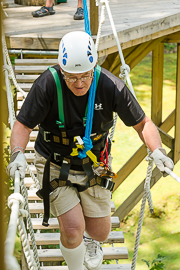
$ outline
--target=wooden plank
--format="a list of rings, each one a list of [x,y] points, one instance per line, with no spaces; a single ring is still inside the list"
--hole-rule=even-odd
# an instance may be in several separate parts
[[[44,208],[43,203],[29,203],[29,207],[30,213],[44,213]],[[34,184],[34,181],[30,179],[30,181],[28,180],[29,178],[26,177],[25,180],[25,184],[26,186],[30,186],[30,185]],[[113,201],[111,201],[111,212],[114,212],[115,210],[115,206]],[[29,200],[31,200],[30,197]]]
[[[30,134],[30,139],[31,141],[35,141],[37,137],[38,133],[38,131],[32,131]]]
[[[164,144],[172,150],[174,149],[174,143],[175,139],[173,138],[161,129],[158,127],[157,128],[158,130],[163,144]]]
[[[30,163],[34,162],[35,156],[35,154],[33,153],[25,153],[26,160],[29,164]]]
[[[164,45],[165,44],[161,43],[157,45],[157,47],[153,50],[152,63],[152,88],[151,107],[151,118],[155,125],[159,126],[162,122],[162,98],[163,78],[163,73],[164,53]]]
[[[18,83],[19,87],[25,91],[29,91],[32,86],[32,83]]]
[[[128,252],[126,247],[120,247],[104,248],[103,246],[103,258],[104,260],[119,259],[128,259]],[[63,257],[60,249],[38,249],[38,256],[40,261],[63,261],[64,259]]]
[[[56,65],[58,61],[57,59],[51,59],[53,58],[47,59],[39,59],[33,58],[35,59],[15,59],[15,68],[17,65],[22,66],[26,66],[24,65],[31,66],[37,65],[42,66],[46,66],[47,69],[47,66]]]
[[[39,198],[36,194],[37,189],[32,189],[34,190],[28,190],[28,200],[42,201],[43,200]]]
[[[176,103],[175,120],[175,141],[174,158],[174,162],[176,163],[180,158],[180,42],[177,47],[177,66],[176,83]]]
[[[14,67],[16,75],[17,73],[30,74],[40,74],[44,72],[44,71],[48,69],[48,66],[43,66],[45,65],[39,66],[21,66],[19,65]],[[16,77],[17,79],[17,74]]]
[[[29,188],[33,183],[34,185],[34,182],[32,178],[33,177],[25,177],[24,180],[25,186]]]
[[[164,42],[169,43],[180,43],[180,31],[177,32],[169,35],[168,35],[165,37]]]
[[[143,197],[145,178],[141,183],[131,194],[118,208],[113,215],[114,217],[114,215],[119,217],[120,221],[122,221],[134,207],[142,198]],[[150,184],[150,189],[162,176],[161,172],[156,168],[153,170],[152,175],[152,176]],[[167,155],[171,158],[173,158],[173,151],[172,151]]]
[[[29,141],[27,145],[25,150],[27,151],[31,151],[34,150],[35,142],[33,141]]]
[[[59,229],[59,224],[57,218],[50,218],[49,221],[49,225],[48,227],[42,226],[42,220],[44,219],[38,218],[39,219],[35,218],[30,219],[32,220],[33,228],[36,229],[48,230],[49,229]],[[121,227],[120,226],[120,222],[118,217],[113,216],[112,218],[111,216],[111,223],[112,229],[117,228]]]
[[[147,151],[145,145],[142,145],[135,153],[121,168],[118,172],[118,177],[116,178],[114,190],[112,191],[115,191],[119,186],[128,176],[138,165],[145,157],[147,155]],[[175,111],[173,111],[170,116],[167,117],[164,121],[160,127],[160,128],[166,132],[167,132],[174,126],[175,122]]]
[[[60,233],[35,233],[35,238],[37,246],[38,245],[59,245],[60,235]],[[124,236],[122,231],[111,231],[108,237],[109,238],[102,243],[110,243],[108,244],[117,243],[124,243]],[[28,237],[30,245],[32,245],[31,238],[29,234]]]
[[[28,83],[32,83],[40,76],[38,75],[16,75],[16,79],[18,83],[20,82],[23,83],[21,82]]]
[[[131,264],[103,264],[100,268],[100,270],[131,270]],[[68,267],[66,266],[41,266],[41,270],[68,270]]]

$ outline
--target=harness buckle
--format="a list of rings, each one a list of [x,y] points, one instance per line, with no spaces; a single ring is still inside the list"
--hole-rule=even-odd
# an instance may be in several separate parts
[[[109,182],[112,181],[108,178],[106,178],[107,182],[106,181],[106,186],[102,188],[107,189],[109,185]]]
[[[60,158],[59,158],[61,155],[62,154],[54,153],[54,160],[58,162],[60,161]]]
[[[47,142],[51,142],[51,140],[49,140],[45,137],[49,134],[51,133],[48,131],[44,131],[44,140]]]

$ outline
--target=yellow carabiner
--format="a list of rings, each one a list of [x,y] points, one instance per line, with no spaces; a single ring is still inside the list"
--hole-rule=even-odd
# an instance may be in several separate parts
[[[95,167],[98,167],[99,166],[99,162],[97,161],[97,157],[91,152],[93,151],[88,150],[86,153],[89,158],[93,161]]]

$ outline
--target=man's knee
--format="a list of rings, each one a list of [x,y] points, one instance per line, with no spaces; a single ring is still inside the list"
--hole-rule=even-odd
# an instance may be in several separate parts
[[[78,242],[82,241],[84,231],[84,227],[83,226],[75,227],[70,227],[66,226],[68,227],[61,229],[61,239],[63,239],[63,242],[67,243],[69,245],[71,244],[72,245]]]

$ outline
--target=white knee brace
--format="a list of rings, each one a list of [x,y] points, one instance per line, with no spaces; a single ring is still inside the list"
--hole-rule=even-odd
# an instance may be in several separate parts
[[[68,266],[69,270],[84,270],[83,262],[84,263],[85,246],[83,240],[82,242],[78,247],[71,249],[69,249],[63,246],[60,240],[60,248],[63,256]]]

